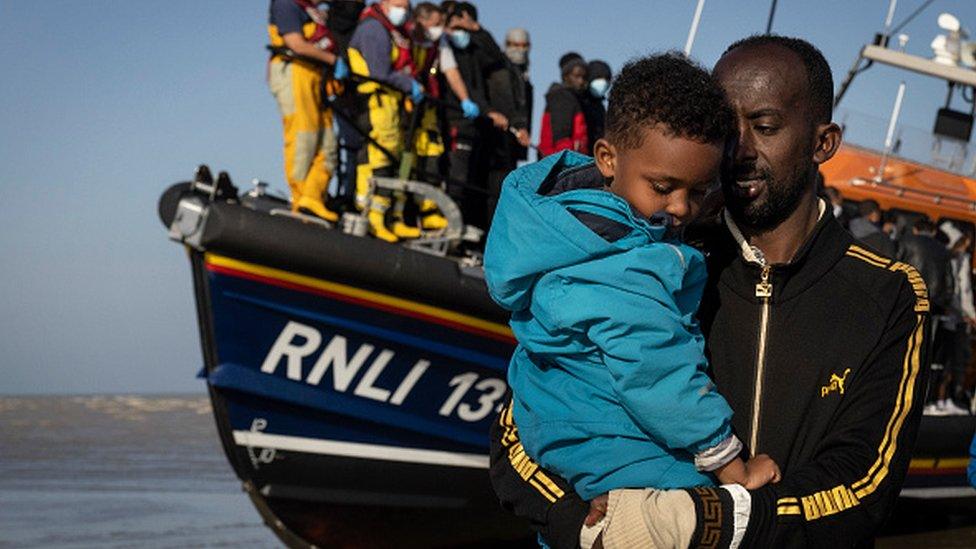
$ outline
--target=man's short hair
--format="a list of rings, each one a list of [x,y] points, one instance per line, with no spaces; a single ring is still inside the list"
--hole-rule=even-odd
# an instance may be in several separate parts
[[[473,21],[478,21],[478,10],[472,3],[465,1],[455,2],[449,13],[449,17],[462,16],[467,13]]]
[[[737,48],[744,47],[771,45],[781,46],[795,53],[801,60],[804,66],[806,74],[813,115],[817,123],[827,123],[831,121],[833,108],[833,83],[831,69],[821,51],[810,43],[802,39],[777,35],[753,35],[735,42],[726,49],[722,56]]]
[[[421,19],[427,19],[431,14],[436,13],[445,14],[443,8],[431,2],[424,1],[417,4],[413,10],[416,18]]]
[[[667,133],[703,143],[710,143],[727,139],[735,130],[735,116],[722,90],[706,70],[676,51],[644,57],[628,62],[614,80],[610,90],[606,122],[606,138],[614,146],[629,149],[641,147],[645,130],[655,126],[663,126]]]
[[[915,220],[913,227],[914,230],[920,233],[927,234],[932,234],[936,232],[936,227],[934,223],[926,217],[922,216]]]
[[[863,201],[858,204],[858,208],[859,212],[862,217],[866,217],[872,214],[877,213],[881,214],[881,210],[879,205],[876,201],[871,199],[868,199]]]

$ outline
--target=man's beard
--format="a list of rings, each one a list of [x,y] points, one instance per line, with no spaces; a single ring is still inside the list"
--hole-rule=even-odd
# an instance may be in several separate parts
[[[809,179],[806,167],[801,165],[796,167],[790,175],[778,183],[768,171],[762,170],[759,174],[765,183],[765,194],[752,200],[736,196],[733,192],[729,192],[729,185],[735,185],[734,181],[723,186],[726,197],[726,206],[736,223],[743,227],[758,232],[764,232],[774,229],[794,213],[807,189]]]

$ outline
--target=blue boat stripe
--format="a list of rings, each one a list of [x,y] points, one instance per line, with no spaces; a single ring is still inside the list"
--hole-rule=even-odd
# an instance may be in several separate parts
[[[427,352],[434,352],[455,359],[469,362],[504,372],[508,366],[508,359],[441,343],[431,340],[373,326],[366,323],[354,321],[335,316],[323,314],[280,304],[273,301],[256,298],[232,291],[225,291],[224,295],[228,297],[262,307],[318,321],[323,323],[390,340]]]
[[[318,389],[312,386],[256,371],[238,364],[224,363],[217,366],[208,376],[208,382],[215,387],[233,390],[318,410],[357,418],[423,434],[433,442],[440,438],[471,445],[476,449],[486,449],[488,440],[479,424],[471,424],[473,429],[461,429],[450,420],[432,421],[387,405],[374,405],[360,398]],[[247,429],[250,425],[237,425],[236,429]],[[427,449],[441,450],[445,448],[432,447]]]

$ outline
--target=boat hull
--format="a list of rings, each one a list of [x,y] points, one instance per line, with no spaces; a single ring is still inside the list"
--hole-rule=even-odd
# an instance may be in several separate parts
[[[506,323],[508,315],[490,301],[479,269],[466,270],[456,261],[273,216],[236,204],[215,202],[207,205],[207,219],[190,254],[205,367],[200,375],[206,379],[226,456],[268,525],[290,546],[383,547],[534,546],[528,525],[503,511],[492,494],[488,473],[488,428],[506,398],[505,372],[515,341]],[[937,487],[961,490],[965,479],[959,466],[966,444],[957,432],[975,427],[951,421],[923,426],[918,455],[905,485],[922,490]]]

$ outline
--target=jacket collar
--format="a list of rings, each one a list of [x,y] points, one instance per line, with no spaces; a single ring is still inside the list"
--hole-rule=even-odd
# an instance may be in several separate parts
[[[853,240],[821,200],[819,204],[820,216],[812,232],[789,263],[771,266],[771,281],[773,285],[773,302],[780,302],[788,300],[800,294],[821,279],[842,257]],[[717,255],[725,256],[726,260],[719,263],[719,271],[711,274],[718,277],[720,283],[749,300],[755,300],[755,285],[759,279],[759,273],[765,261],[758,249],[749,245],[732,219],[727,214],[723,216],[727,237],[719,240],[718,245],[731,248]]]
[[[749,244],[727,210],[723,210],[723,221],[740,249],[741,255],[744,260],[749,263],[754,263],[760,266],[766,266],[766,260],[762,250]],[[826,205],[824,199],[818,199],[818,224],[823,217],[826,209]]]

